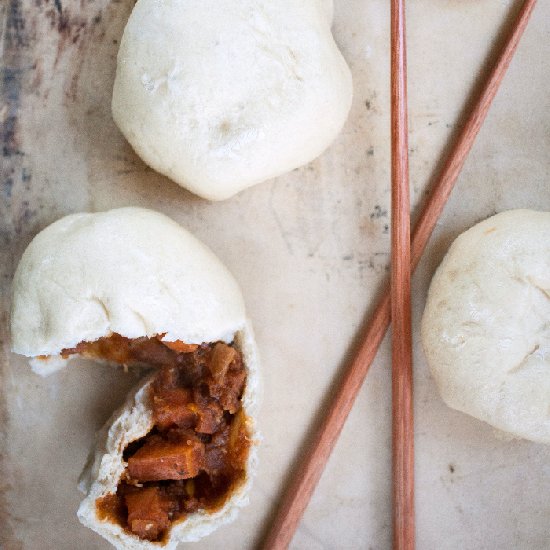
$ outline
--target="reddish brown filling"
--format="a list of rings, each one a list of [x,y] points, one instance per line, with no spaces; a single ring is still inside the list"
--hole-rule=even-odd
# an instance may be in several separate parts
[[[241,408],[241,396],[247,379],[241,355],[234,347],[220,342],[213,344],[191,345],[180,342],[162,343],[159,338],[142,338],[132,340],[116,335],[90,343],[81,343],[74,349],[63,350],[62,357],[77,353],[102,358],[122,364],[142,363],[160,368],[151,386],[150,395],[155,427],[144,437],[130,444],[123,453],[128,466],[115,494],[105,496],[97,501],[97,511],[100,519],[115,521],[140,538],[155,541],[163,540],[173,523],[200,509],[213,511],[221,507],[234,489],[243,481],[250,444],[250,439],[245,416]]]

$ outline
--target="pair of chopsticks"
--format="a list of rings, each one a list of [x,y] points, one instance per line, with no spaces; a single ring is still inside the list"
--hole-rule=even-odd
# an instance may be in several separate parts
[[[319,480],[333,448],[390,323],[390,315],[400,315],[400,320],[393,318],[394,332],[392,360],[404,358],[404,363],[394,363],[392,387],[394,419],[393,440],[399,447],[394,446],[394,545],[395,549],[414,548],[414,540],[412,394],[410,348],[406,342],[408,325],[410,332],[410,289],[400,293],[395,284],[410,277],[407,267],[402,264],[407,253],[408,215],[406,100],[404,0],[392,0],[392,225],[392,290],[397,301],[391,306],[390,293],[387,288],[365,330],[359,347],[335,391],[320,425],[314,434],[298,468],[294,472],[263,545],[264,550],[282,550],[288,547],[304,511]],[[524,0],[523,4],[494,66],[445,163],[415,227],[410,245],[410,270],[414,271],[418,263],[502,81],[535,6],[537,0]],[[393,83],[397,86],[395,96],[393,92]]]

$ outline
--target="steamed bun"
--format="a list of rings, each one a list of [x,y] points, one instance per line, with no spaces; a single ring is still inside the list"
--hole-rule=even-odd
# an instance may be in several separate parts
[[[538,442],[550,443],[550,213],[525,210],[513,210],[498,214],[474,226],[456,239],[432,280],[422,323],[422,341],[429,365],[444,401],[451,407],[471,415],[511,434]]]
[[[350,72],[331,35],[332,0],[239,0],[138,0],[127,23],[120,46],[112,104],[114,120],[135,150],[147,164],[197,195],[214,200],[225,199],[248,187],[306,164],[321,154],[342,128],[351,104],[351,79]]]

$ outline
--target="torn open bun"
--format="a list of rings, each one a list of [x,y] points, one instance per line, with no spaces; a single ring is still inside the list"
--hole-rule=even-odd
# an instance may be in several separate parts
[[[258,383],[256,353],[249,329],[245,328],[237,333],[233,346],[241,356],[247,374],[239,405],[230,411],[225,403],[221,406],[206,390],[204,402],[196,403],[193,397],[204,384],[205,378],[199,378],[196,386],[164,387],[165,378],[172,378],[171,367],[165,367],[148,378],[129,398],[98,435],[97,447],[82,477],[81,488],[87,495],[77,512],[81,522],[103,536],[117,548],[146,550],[158,548],[174,548],[180,542],[196,541],[234,519],[239,508],[247,504],[251,481],[256,465],[255,445],[257,440],[254,423]],[[211,417],[212,405],[216,405],[213,413],[224,408],[220,419]],[[178,396],[177,391],[191,393],[191,398]],[[201,351],[179,354],[187,357]],[[207,383],[214,383],[207,373]],[[202,345],[207,357],[208,346]],[[176,369],[185,368],[182,362]]]
[[[246,318],[243,299],[235,280],[213,253],[175,222],[160,213],[138,208],[124,208],[101,213],[70,215],[54,223],[37,235],[24,253],[14,279],[12,313],[12,350],[30,357],[34,369],[44,375],[78,355],[121,365],[142,365],[155,369],[98,435],[97,445],[81,486],[87,494],[78,511],[79,520],[120,549],[174,548],[178,542],[197,540],[235,517],[237,509],[245,504],[255,463],[255,444],[258,440],[254,423],[258,390],[257,356],[252,331]]]

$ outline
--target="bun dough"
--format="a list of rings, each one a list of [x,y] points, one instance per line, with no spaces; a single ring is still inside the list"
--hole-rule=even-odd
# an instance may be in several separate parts
[[[322,0],[216,0],[138,0],[127,23],[120,45],[112,104],[114,120],[137,153],[147,164],[197,195],[213,200],[225,199],[248,187],[306,164],[321,154],[342,128],[350,108],[352,91],[350,72],[331,35],[332,1]]]
[[[247,372],[247,382],[242,400],[243,408],[247,415],[253,440],[247,463],[247,475],[243,484],[238,487],[221,509],[213,513],[195,513],[188,515],[186,519],[173,525],[166,544],[149,542],[129,533],[118,525],[107,521],[102,521],[97,517],[95,503],[98,498],[115,492],[126,465],[123,459],[123,452],[128,444],[146,435],[153,428],[153,419],[148,400],[148,390],[152,377],[148,378],[136,391],[132,393],[123,407],[114,414],[97,436],[97,445],[90,458],[89,464],[81,476],[80,489],[88,495],[81,503],[78,512],[80,522],[95,531],[120,550],[156,550],[160,548],[171,550],[175,548],[179,542],[190,542],[199,540],[221,526],[234,520],[240,508],[248,505],[248,495],[257,464],[256,444],[258,443],[258,436],[255,430],[254,419],[257,413],[258,387],[258,361],[253,336],[249,326],[245,326],[236,336],[236,343],[242,353]]]
[[[550,213],[525,210],[512,210],[492,217],[474,226],[456,239],[432,280],[422,323],[422,341],[429,364],[444,401],[451,407],[469,414],[494,426],[517,436],[539,442],[550,443]]]
[[[14,278],[11,326],[13,351],[27,356],[56,356],[63,348],[70,348],[82,341],[94,341],[113,332],[131,338],[166,333],[164,340],[181,340],[188,343],[231,341],[235,333],[246,325],[244,302],[237,284],[229,272],[210,250],[174,221],[159,213],[139,208],[123,208],[99,213],[82,213],[67,216],[49,226],[36,236],[23,254]],[[53,370],[64,364],[56,357],[49,361],[35,361],[36,368]]]

